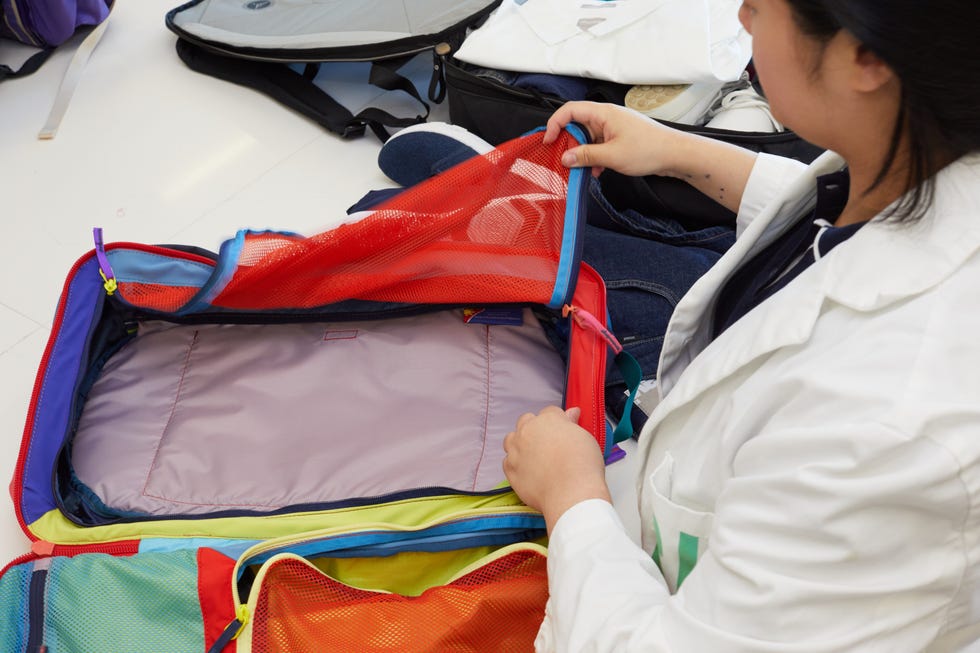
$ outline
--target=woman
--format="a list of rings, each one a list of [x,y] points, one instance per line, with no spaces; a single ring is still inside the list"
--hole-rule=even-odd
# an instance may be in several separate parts
[[[754,63],[776,118],[808,140],[831,150],[807,169],[795,162],[748,152],[657,126],[621,108],[581,103],[566,104],[548,121],[547,142],[570,120],[585,124],[596,143],[566,152],[566,165],[682,177],[738,214],[739,239],[678,305],[666,333],[659,372],[659,402],[639,438],[642,549],[630,542],[609,502],[601,457],[589,435],[575,425],[576,411],[553,408],[522,417],[506,441],[505,473],[524,501],[544,512],[551,534],[549,573],[551,597],[536,647],[542,651],[758,652],[971,651],[980,646],[980,249],[980,57],[973,40],[980,12],[977,0],[914,1],[908,0],[745,0],[739,17],[753,36]]]

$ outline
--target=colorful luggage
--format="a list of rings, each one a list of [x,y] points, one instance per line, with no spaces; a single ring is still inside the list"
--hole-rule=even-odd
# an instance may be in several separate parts
[[[17,515],[32,544],[32,554],[11,563],[0,578],[0,646],[14,651],[309,650],[309,641],[334,642],[342,650],[442,650],[527,650],[544,606],[543,519],[509,491],[501,470],[501,442],[520,413],[551,402],[582,407],[582,421],[608,453],[618,435],[607,431],[602,392],[607,347],[616,345],[606,326],[602,279],[580,261],[582,192],[589,173],[560,166],[561,153],[584,135],[574,126],[556,143],[543,147],[540,133],[530,134],[465,163],[330,231],[308,237],[279,232],[241,232],[214,254],[192,247],[97,242],[69,274],[35,386],[12,489]]]

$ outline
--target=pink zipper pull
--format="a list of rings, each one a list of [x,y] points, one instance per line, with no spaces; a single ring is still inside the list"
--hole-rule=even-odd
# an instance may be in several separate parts
[[[583,328],[596,332],[605,340],[610,348],[617,354],[623,350],[622,346],[614,335],[594,316],[590,313],[578,307],[566,304],[562,309],[562,314],[564,318],[570,314],[577,324]]]

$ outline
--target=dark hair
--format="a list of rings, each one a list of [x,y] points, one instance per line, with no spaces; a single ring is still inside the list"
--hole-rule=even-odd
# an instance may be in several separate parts
[[[899,112],[885,159],[868,192],[880,185],[894,164],[903,133],[907,135],[909,159],[907,186],[910,190],[890,213],[892,219],[902,221],[919,219],[933,200],[934,188],[933,175],[945,165],[965,154],[980,150],[980,51],[975,40],[980,18],[980,2],[976,0],[817,0],[786,0],[801,32],[826,44],[840,29],[845,29],[888,65],[901,81],[901,98]]]

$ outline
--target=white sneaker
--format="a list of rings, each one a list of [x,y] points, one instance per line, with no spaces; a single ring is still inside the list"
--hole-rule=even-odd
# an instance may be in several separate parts
[[[732,90],[723,96],[719,104],[708,111],[705,127],[747,132],[761,132],[770,133],[784,131],[784,127],[772,115],[769,103],[750,85]]]
[[[724,83],[696,83],[692,84],[660,85],[640,85],[631,87],[624,98],[626,106],[654,119],[691,125],[701,124],[706,113],[720,97]]]

